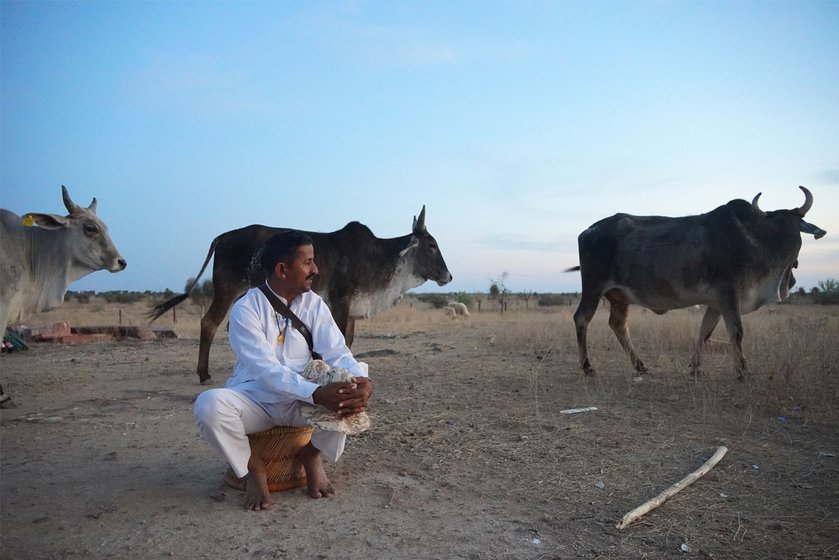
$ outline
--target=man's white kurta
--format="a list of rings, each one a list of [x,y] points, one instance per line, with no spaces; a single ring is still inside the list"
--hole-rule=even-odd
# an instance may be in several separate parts
[[[211,389],[198,396],[195,407],[196,420],[203,436],[223,453],[238,476],[245,476],[250,450],[246,434],[264,430],[276,425],[306,425],[299,413],[299,401],[312,403],[312,395],[318,385],[303,378],[302,374],[311,357],[305,337],[274,309],[259,288],[252,288],[233,305],[229,318],[229,340],[237,358],[232,375],[222,389]],[[334,320],[328,307],[319,295],[311,291],[302,294],[291,303],[291,309],[311,331],[315,350],[329,366],[343,368],[358,376],[368,376],[367,364],[355,360]],[[315,429],[311,443],[334,461],[340,456],[346,438],[344,434]]]
[[[237,358],[232,376],[224,386],[246,394],[257,402],[274,403],[292,399],[312,403],[312,394],[318,386],[304,379],[302,374],[311,357],[305,337],[298,331],[292,328],[290,322],[276,312],[259,288],[253,288],[234,305],[230,313],[229,340]],[[315,350],[321,354],[323,361],[333,368],[343,368],[358,376],[367,376],[367,365],[355,360],[323,299],[311,290],[292,301],[290,308],[311,331]],[[281,330],[285,336],[282,343],[277,342]]]

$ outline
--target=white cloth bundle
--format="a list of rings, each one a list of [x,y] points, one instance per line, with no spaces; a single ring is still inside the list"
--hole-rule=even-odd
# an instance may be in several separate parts
[[[370,428],[371,422],[366,412],[342,417],[322,406],[300,402],[300,412],[302,417],[313,426],[325,430],[339,432],[350,435],[356,435]],[[332,368],[321,360],[311,360],[306,367],[302,377],[308,380],[322,386],[335,382],[351,382],[355,376],[347,370],[342,368]]]

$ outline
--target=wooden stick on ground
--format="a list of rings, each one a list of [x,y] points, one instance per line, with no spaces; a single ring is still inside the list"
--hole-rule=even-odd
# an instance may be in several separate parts
[[[697,480],[704,475],[720,461],[727,452],[726,446],[720,446],[712,456],[699,468],[678,482],[668,488],[655,497],[637,507],[625,515],[616,526],[617,529],[622,529],[650,511],[658,507],[668,499],[682,490]]]

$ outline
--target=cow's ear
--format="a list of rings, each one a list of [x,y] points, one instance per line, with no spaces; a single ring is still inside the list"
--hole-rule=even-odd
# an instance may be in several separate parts
[[[24,225],[33,225],[35,224],[46,229],[59,229],[67,226],[69,222],[67,218],[53,214],[35,213],[28,213],[23,218]]]
[[[413,225],[412,230],[414,235],[421,235],[427,233],[427,230],[425,224],[425,206],[424,204],[418,218],[414,217]]]
[[[407,247],[400,251],[399,256],[402,257],[406,255],[409,251],[415,248],[419,245],[419,240],[416,236],[412,236],[410,241]]]

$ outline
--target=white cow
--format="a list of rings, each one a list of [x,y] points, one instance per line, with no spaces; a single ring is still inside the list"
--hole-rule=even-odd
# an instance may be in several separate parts
[[[95,215],[97,202],[95,197],[88,208],[82,208],[73,202],[66,188],[62,186],[63,201],[70,215],[64,217],[52,214],[31,213],[21,217],[8,210],[0,209],[0,333],[4,333],[9,322],[21,320],[29,314],[54,308],[62,303],[69,284],[100,269],[118,273],[128,265],[111,240],[106,224]],[[0,385],[0,407],[13,406]]]
[[[469,310],[466,305],[460,302],[456,302],[448,302],[447,306],[455,311],[456,315],[466,317],[470,316]]]

